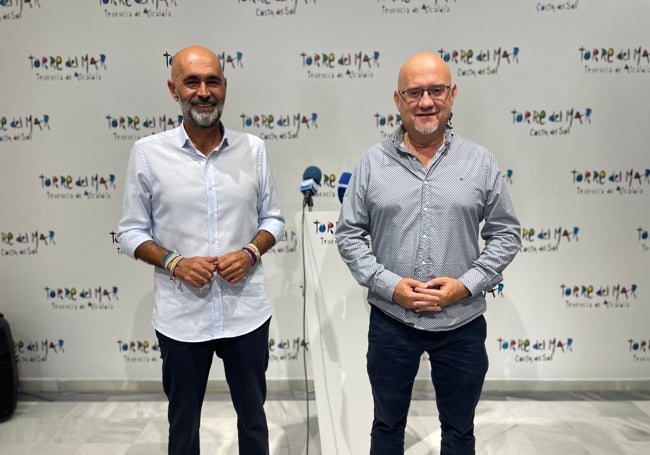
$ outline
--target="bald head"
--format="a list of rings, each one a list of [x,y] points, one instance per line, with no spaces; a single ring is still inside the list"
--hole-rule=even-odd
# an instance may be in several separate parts
[[[175,54],[172,61],[171,74],[172,80],[176,80],[186,69],[198,64],[205,65],[212,65],[222,74],[223,72],[219,58],[213,51],[205,47],[197,45],[192,45],[182,49]]]
[[[449,85],[451,82],[451,76],[449,68],[447,64],[439,55],[433,53],[423,52],[412,56],[404,63],[400,69],[398,77],[398,89],[404,90],[417,83],[416,81],[425,77],[434,75],[439,79],[439,83]]]

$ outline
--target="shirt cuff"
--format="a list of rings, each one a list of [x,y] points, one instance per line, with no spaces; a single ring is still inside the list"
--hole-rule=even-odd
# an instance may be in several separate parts
[[[143,243],[147,241],[153,240],[151,236],[147,234],[143,233],[135,233],[131,232],[133,233],[123,235],[120,239],[120,249],[122,253],[134,259],[135,259],[135,250]]]
[[[383,270],[380,274],[375,282],[373,291],[389,302],[393,302],[393,295],[398,283],[402,278],[394,273],[388,270]]]
[[[258,226],[258,231],[264,230],[270,233],[275,239],[276,244],[282,240],[284,233],[284,224],[278,220],[266,220]]]
[[[470,292],[472,296],[476,295],[481,292],[482,292],[486,284],[486,278],[479,270],[475,269],[470,269],[462,275],[459,279],[465,286]]]

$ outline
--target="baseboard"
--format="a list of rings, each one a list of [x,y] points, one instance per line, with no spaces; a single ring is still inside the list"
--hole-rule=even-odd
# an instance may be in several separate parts
[[[122,381],[110,380],[70,380],[48,379],[25,379],[19,381],[19,390],[23,392],[63,392],[86,393],[163,393],[161,380],[126,380]],[[305,390],[305,379],[283,379],[281,380],[267,380],[267,390],[271,393],[298,393]],[[207,392],[212,393],[228,393],[228,387],[225,380],[209,380]],[[311,378],[307,383],[308,391],[313,392],[313,382]]]
[[[538,392],[650,392],[650,379],[629,379],[607,380],[582,380],[486,380],[483,391]]]
[[[650,392],[650,379],[642,380],[637,379],[603,380],[489,380],[485,381],[483,391],[488,392]],[[108,380],[70,380],[48,379],[28,379],[19,381],[19,390],[26,392],[46,392],[131,393],[162,393],[161,380],[126,380],[122,381]],[[305,391],[305,379],[268,379],[267,384],[268,393],[299,393]],[[208,392],[227,393],[228,389],[225,380],[211,380],[208,385]],[[428,379],[417,378],[413,389],[418,392],[433,391],[431,383]],[[307,382],[308,391],[313,392],[314,388],[313,382],[310,378]]]

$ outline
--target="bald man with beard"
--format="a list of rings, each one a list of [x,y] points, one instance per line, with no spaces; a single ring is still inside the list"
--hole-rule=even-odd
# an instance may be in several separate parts
[[[152,322],[160,345],[163,389],[168,398],[169,455],[194,455],[200,452],[200,416],[214,354],[222,360],[237,418],[239,450],[241,454],[265,455],[269,453],[268,429],[264,407],[266,392],[265,374],[269,361],[268,340],[272,311],[267,295],[261,257],[284,235],[284,223],[266,149],[262,139],[225,128],[221,121],[226,96],[227,82],[218,55],[203,46],[188,46],[173,56],[171,76],[167,84],[172,99],[179,103],[183,118],[182,126],[138,140],[132,148],[126,174],[122,214],[117,236],[122,252],[154,266],[154,308]]]

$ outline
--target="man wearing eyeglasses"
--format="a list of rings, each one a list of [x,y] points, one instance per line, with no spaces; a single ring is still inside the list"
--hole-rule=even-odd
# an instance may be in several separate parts
[[[419,53],[408,59],[401,68],[393,97],[403,122],[392,136],[373,146],[363,154],[355,169],[344,196],[336,234],[339,252],[356,280],[367,289],[371,310],[368,337],[367,368],[374,400],[374,417],[371,433],[371,455],[404,453],[404,436],[413,385],[423,354],[428,354],[441,427],[441,455],[475,454],[474,415],[488,367],[486,348],[485,293],[502,281],[502,272],[521,248],[520,226],[495,159],[487,149],[456,134],[450,122],[453,103],[458,91],[446,63],[435,53]],[[478,235],[484,240],[484,248],[479,248]]]

